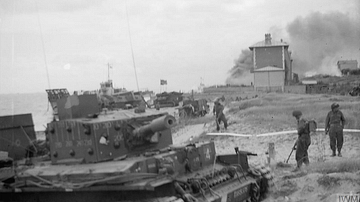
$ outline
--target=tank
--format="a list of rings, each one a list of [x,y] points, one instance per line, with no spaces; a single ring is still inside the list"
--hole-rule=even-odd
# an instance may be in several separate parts
[[[139,202],[148,201],[171,202],[216,202],[225,201],[229,202],[258,201],[264,197],[269,187],[272,178],[270,168],[262,166],[251,166],[248,162],[248,156],[257,154],[235,149],[233,154],[216,155],[214,142],[193,143],[173,146],[171,129],[177,124],[175,118],[169,114],[155,110],[135,110],[97,111],[98,107],[96,99],[75,95],[62,98],[56,102],[59,109],[59,118],[47,124],[46,136],[48,141],[49,151],[48,155],[32,158],[31,165],[22,161],[12,161],[0,164],[1,183],[0,188],[1,201],[102,201]]]
[[[154,101],[154,106],[159,105],[160,108],[165,107],[172,107],[179,106],[179,104],[183,99],[183,93],[175,92],[165,92],[157,94],[156,93],[156,98]]]

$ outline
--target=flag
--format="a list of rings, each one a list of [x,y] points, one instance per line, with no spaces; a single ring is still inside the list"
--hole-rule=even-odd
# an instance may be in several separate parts
[[[160,85],[167,85],[167,80],[160,80]]]

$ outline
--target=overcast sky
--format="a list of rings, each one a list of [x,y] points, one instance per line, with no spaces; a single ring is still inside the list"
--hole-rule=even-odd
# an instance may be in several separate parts
[[[304,18],[314,12],[326,13],[337,11],[357,21],[360,28],[359,11],[359,0],[190,0],[186,1],[162,0],[102,0],[0,0],[0,93],[22,93],[43,92],[49,88],[67,88],[71,92],[75,90],[90,90],[99,88],[99,83],[107,79],[107,64],[111,64],[110,76],[116,87],[124,87],[130,90],[137,90],[131,47],[133,50],[139,88],[153,90],[157,93],[160,89],[160,79],[168,80],[167,91],[187,91],[198,86],[201,80],[207,85],[224,84],[229,72],[242,50],[264,39],[264,33],[271,33],[274,40],[287,39],[285,27],[299,17]],[[131,36],[132,46],[130,42],[129,31]]]

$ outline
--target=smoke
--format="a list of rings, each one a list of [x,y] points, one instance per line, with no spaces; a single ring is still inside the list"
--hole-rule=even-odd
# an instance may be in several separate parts
[[[299,17],[297,18],[287,26],[287,30],[290,43],[290,47],[293,52],[292,56],[293,60],[293,68],[295,72],[302,74],[316,73],[327,74],[340,74],[336,64],[338,60],[342,60],[359,59],[360,37],[360,27],[358,21],[350,18],[350,16],[339,12],[323,13],[316,12],[304,17]]]
[[[271,33],[273,40],[278,41],[282,38],[286,40],[289,45],[289,49],[292,53],[293,64],[293,72],[300,74],[300,76],[315,74],[324,74],[339,75],[340,73],[337,67],[337,60],[358,60],[360,63],[360,15],[356,18],[351,18],[349,14],[345,14],[337,11],[335,12],[323,13],[315,12],[310,14],[305,17],[298,17],[287,25],[286,29],[276,26],[272,26],[268,32]],[[229,76],[226,80],[226,84],[235,84],[250,83],[253,77],[250,71],[253,65],[252,60],[252,52],[245,48],[235,62],[235,66],[229,72]],[[356,9],[360,11],[360,2]]]
[[[234,61],[234,65],[230,71],[229,69],[229,76],[226,80],[226,84],[237,85],[245,84],[250,85],[253,79],[253,77],[250,73],[250,71],[253,67],[252,52],[247,49],[243,49],[238,59]]]

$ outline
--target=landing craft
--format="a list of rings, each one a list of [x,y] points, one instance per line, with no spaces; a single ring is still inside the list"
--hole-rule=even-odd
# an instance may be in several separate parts
[[[101,88],[99,90],[87,91],[74,91],[74,95],[96,95],[99,105],[99,107],[104,108],[109,108],[128,109],[133,108],[139,106],[142,102],[146,103],[141,93],[142,92],[136,92],[128,91],[124,88],[120,89],[114,88],[113,89],[112,80],[110,80],[101,83],[100,86]],[[71,96],[67,89],[63,88],[61,89],[47,89],[46,91],[48,95],[48,99],[52,107],[55,115],[57,112],[57,101],[65,97],[69,97]]]
[[[185,145],[173,145],[171,130],[176,124],[175,118],[169,114],[152,109],[144,111],[136,109],[132,110],[100,111],[95,95],[73,95],[73,98],[65,97],[57,100],[59,119],[47,124],[46,137],[49,151],[47,155],[39,156],[35,145],[29,145],[23,150],[30,154],[26,162],[9,158],[2,158],[0,172],[1,179],[0,189],[1,201],[123,201],[142,202],[147,201],[176,202],[185,202],[196,201],[200,202],[241,201],[259,201],[264,197],[271,183],[270,168],[258,165],[248,165],[248,155],[257,155],[235,148],[235,154],[220,155],[216,154],[214,142],[202,143],[193,143]],[[16,137],[24,136],[22,132],[14,128],[6,128]],[[1,138],[4,130],[0,130]]]

